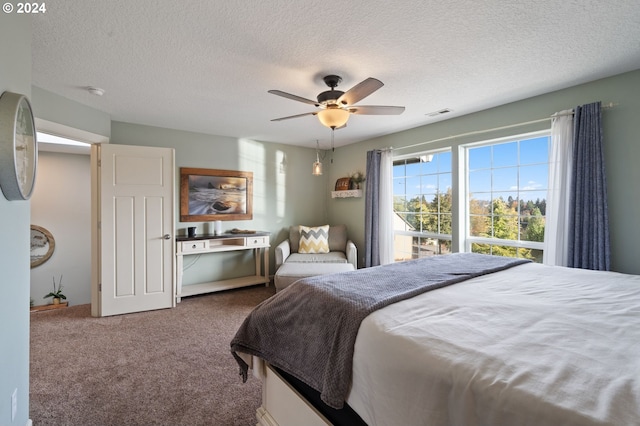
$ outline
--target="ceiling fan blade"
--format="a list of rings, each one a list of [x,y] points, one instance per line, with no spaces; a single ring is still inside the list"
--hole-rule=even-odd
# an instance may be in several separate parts
[[[308,113],[298,114],[296,115],[283,117],[270,120],[271,121],[280,121],[295,118],[311,115],[317,115],[317,112],[310,112]]]
[[[354,114],[371,115],[398,115],[403,113],[406,107],[396,106],[353,106],[348,108],[349,111]]]
[[[359,83],[355,86],[350,89],[341,96],[340,97],[337,102],[341,105],[352,105],[363,99],[382,87],[384,84],[379,80],[370,77]]]
[[[319,104],[318,102],[285,92],[278,90],[269,90],[268,93],[269,93],[280,96],[290,99],[309,104],[313,105],[317,107]]]

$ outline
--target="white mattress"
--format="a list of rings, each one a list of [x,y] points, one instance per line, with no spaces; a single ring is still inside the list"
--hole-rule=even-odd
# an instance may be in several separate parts
[[[356,341],[352,388],[347,401],[369,425],[465,425],[507,426],[530,425],[640,425],[640,276],[636,276],[527,264],[426,293],[414,298],[391,305],[372,314],[363,321]]]

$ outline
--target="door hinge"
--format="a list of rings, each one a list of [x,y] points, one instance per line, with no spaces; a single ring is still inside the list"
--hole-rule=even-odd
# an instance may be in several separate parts
[[[99,287],[98,290],[100,293],[102,290],[102,285],[100,282],[98,286]]]
[[[97,162],[97,166],[100,167],[101,167],[101,159],[98,159]]]

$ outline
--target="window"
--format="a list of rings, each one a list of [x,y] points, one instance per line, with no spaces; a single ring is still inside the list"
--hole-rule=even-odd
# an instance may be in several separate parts
[[[393,165],[394,222],[394,257],[396,261],[412,259],[451,252],[452,206],[452,168],[451,151],[444,152],[427,152],[404,158],[395,158]]]
[[[550,136],[546,133],[519,139],[514,138],[469,146],[465,147],[467,162],[466,178],[467,182],[466,213],[467,220],[466,251],[513,257],[527,258],[538,262],[542,261],[548,181],[549,151]]]

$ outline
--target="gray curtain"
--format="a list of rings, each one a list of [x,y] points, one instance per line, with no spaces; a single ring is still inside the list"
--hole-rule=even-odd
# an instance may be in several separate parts
[[[579,268],[597,270],[610,270],[610,251],[605,168],[603,151],[601,102],[597,102],[577,107],[574,112],[574,134],[573,167],[570,202],[570,220],[568,258],[568,266]]]
[[[382,151],[378,150],[367,151],[366,170],[365,215],[365,267],[368,267],[380,265],[379,236],[379,218],[378,214],[379,208],[379,194],[378,190],[380,183],[380,168]]]

